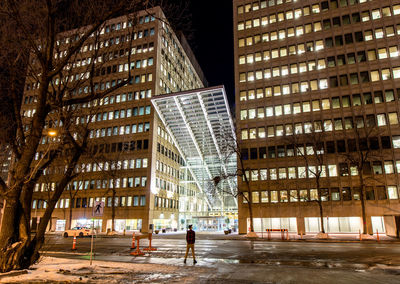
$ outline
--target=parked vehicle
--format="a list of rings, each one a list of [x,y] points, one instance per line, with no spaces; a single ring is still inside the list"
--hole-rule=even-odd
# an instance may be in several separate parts
[[[84,237],[85,236],[91,236],[91,229],[83,227],[74,227],[74,228],[67,230],[64,231],[63,236],[66,238],[70,236]]]

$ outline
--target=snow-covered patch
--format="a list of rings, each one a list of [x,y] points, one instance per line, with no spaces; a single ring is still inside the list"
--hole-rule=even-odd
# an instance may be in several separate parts
[[[159,282],[164,283],[169,283],[173,282],[180,283],[194,283],[195,279],[194,267],[184,267],[163,265],[151,264],[123,263],[117,262],[93,261],[91,266],[89,260],[83,259],[78,260],[48,257],[43,257],[40,262],[29,269],[27,274],[10,276],[5,274],[0,274],[0,283],[81,283],[155,283]]]

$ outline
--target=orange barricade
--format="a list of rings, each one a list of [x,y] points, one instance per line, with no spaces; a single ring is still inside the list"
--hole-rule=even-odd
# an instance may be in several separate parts
[[[286,240],[289,240],[289,236],[288,229],[266,229],[266,231],[268,234],[268,240],[272,239],[271,238],[271,232],[281,232],[281,240],[285,240],[285,232],[286,234]]]
[[[136,248],[135,245],[135,232],[133,232],[132,241],[131,248],[132,250]]]
[[[146,251],[155,251],[158,249],[151,246],[152,238],[152,233],[149,233],[148,237],[149,241],[149,247],[143,249]]]

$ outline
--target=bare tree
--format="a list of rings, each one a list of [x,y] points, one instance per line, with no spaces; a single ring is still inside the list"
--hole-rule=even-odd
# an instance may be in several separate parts
[[[232,133],[226,133],[222,130],[220,134],[221,138],[216,140],[223,141],[220,145],[222,159],[222,163],[226,165],[231,164],[236,158],[237,162],[237,167],[235,172],[229,172],[222,167],[219,175],[213,178],[213,187],[211,192],[214,196],[227,194],[239,200],[243,200],[243,203],[247,203],[250,223],[250,232],[249,236],[254,235],[254,224],[252,195],[250,183],[250,175],[251,169],[245,165],[245,161],[249,158],[243,150],[235,135]],[[228,183],[229,186],[221,186],[222,182]],[[244,187],[241,186],[242,183]]]
[[[353,133],[352,141],[349,146],[349,151],[343,155],[345,160],[353,167],[356,169],[359,180],[360,191],[361,211],[361,215],[363,226],[363,235],[368,233],[367,227],[366,204],[366,185],[368,181],[377,180],[372,176],[371,165],[373,161],[382,161],[382,156],[379,152],[379,144],[378,140],[381,135],[381,132],[375,124],[363,127],[359,127],[356,122]]]
[[[99,65],[100,33],[108,20],[120,15],[131,14],[133,26],[136,12],[146,7],[147,1],[132,0],[128,1],[107,0],[65,1],[52,1],[4,0],[0,8],[0,36],[1,40],[0,55],[1,72],[0,81],[1,101],[2,109],[0,117],[1,124],[0,135],[2,145],[9,145],[13,155],[13,163],[9,171],[8,184],[0,178],[0,195],[6,202],[0,237],[1,244],[0,257],[0,271],[5,272],[10,270],[27,268],[37,260],[44,240],[44,234],[54,208],[65,188],[76,176],[76,166],[87,148],[89,132],[87,125],[76,125],[76,110],[83,104],[93,104],[98,100],[130,82],[131,70],[127,72],[125,78],[110,88],[100,89],[96,87],[95,73]],[[30,226],[32,197],[35,184],[43,174],[44,170],[51,166],[57,160],[63,160],[63,171],[51,195],[35,236],[31,236]],[[57,120],[54,124],[58,131],[58,141],[46,155],[44,159],[35,159],[42,149],[41,142],[47,137],[48,123]],[[25,85],[35,89],[34,111],[27,113],[23,112],[21,108]],[[87,44],[93,47],[89,57],[85,60],[86,65],[78,68],[81,75],[74,80],[72,76],[77,63],[83,60],[81,51]],[[130,63],[130,50],[126,57],[126,62]],[[77,93],[77,89],[85,87],[85,92]]]
[[[325,138],[325,134],[321,131],[314,131],[313,133],[305,134],[294,134],[288,138],[288,141],[292,146],[296,153],[296,155],[302,158],[305,164],[306,171],[308,171],[309,178],[314,179],[317,192],[318,195],[317,198],[305,197],[306,201],[318,203],[321,227],[321,233],[325,233],[323,200],[326,196],[327,193],[322,191],[321,186],[322,178],[326,176],[326,156],[324,144]]]

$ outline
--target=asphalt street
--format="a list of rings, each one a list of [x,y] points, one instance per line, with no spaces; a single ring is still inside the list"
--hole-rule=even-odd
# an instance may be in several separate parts
[[[231,283],[279,283],[366,283],[400,283],[400,243],[363,243],[329,242],[325,243],[296,241],[292,242],[210,239],[209,235],[197,234],[195,249],[198,262],[195,266],[213,270],[211,274],[199,274],[199,282],[213,283],[229,279]],[[130,255],[131,237],[104,237],[94,238],[95,260],[140,263],[149,263],[179,266],[184,266],[183,261],[186,246],[184,234],[167,235],[157,236],[152,242],[152,246],[156,247],[157,251],[148,253],[144,256],[136,257]],[[87,259],[90,248],[90,238],[77,238],[77,251],[71,251],[72,243],[72,238],[64,238],[60,236],[52,235],[47,238],[46,244],[43,248],[43,255],[76,259]],[[141,247],[149,246],[147,239],[140,242]],[[193,265],[190,258],[185,266]]]

